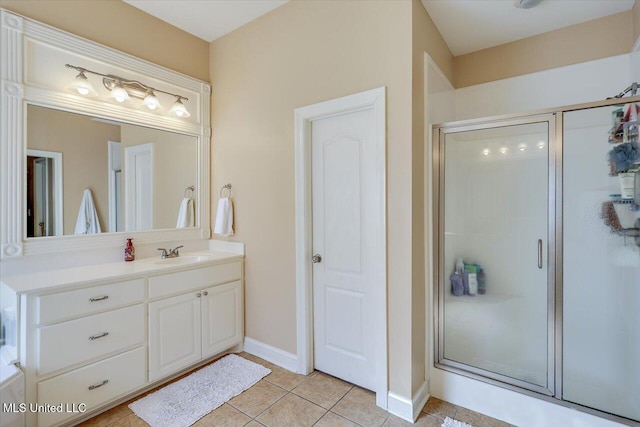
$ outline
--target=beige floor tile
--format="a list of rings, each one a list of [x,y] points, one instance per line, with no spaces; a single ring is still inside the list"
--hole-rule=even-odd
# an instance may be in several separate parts
[[[292,392],[302,397],[327,409],[329,409],[336,403],[354,386],[334,377],[328,375],[321,372],[314,372],[309,378],[293,390]]]
[[[327,412],[313,427],[359,427],[359,425],[354,423],[349,420],[331,412]]]
[[[383,427],[441,427],[443,420],[434,416],[424,413],[420,413],[419,417],[414,424],[408,422],[400,418],[393,415],[389,415],[388,419],[383,425]]]
[[[458,408],[457,406],[434,397],[430,397],[422,411],[426,413],[443,419],[447,417],[454,418]]]
[[[455,419],[472,425],[475,427],[510,427],[511,425],[505,422],[498,420],[477,412],[475,412],[466,408],[459,407],[456,414]]]
[[[267,375],[264,379],[286,390],[290,391],[305,381],[308,377],[303,375],[297,374],[282,368],[253,355],[243,352],[238,355],[240,356],[254,362],[262,365],[272,371],[269,375]]]
[[[261,424],[258,422],[254,420],[253,420],[244,426],[247,427],[263,427],[263,424]]]
[[[269,368],[273,371],[264,378],[264,379],[269,382],[290,391],[295,388],[306,380],[308,378],[306,376],[293,373],[282,368],[276,366]]]
[[[284,396],[287,392],[281,388],[263,380],[262,380],[232,399],[227,403],[253,418],[257,416],[274,403]]]
[[[138,417],[134,414],[132,414],[123,418],[122,418],[114,423],[109,427],[144,427],[149,425],[145,421]]]
[[[224,404],[199,420],[194,425],[194,427],[242,427],[252,420],[251,418],[238,410],[227,404]]]
[[[351,420],[365,427],[379,427],[384,423],[387,417],[388,413],[375,405],[375,393],[360,388],[356,386],[351,389],[331,410],[331,411]]]
[[[257,418],[258,421],[268,427],[310,427],[320,419],[326,412],[326,410],[300,397],[293,394],[289,394],[270,407]]]
[[[128,407],[127,404],[121,404],[94,417],[80,424],[80,426],[87,427],[104,427],[108,426],[121,419],[133,413]]]

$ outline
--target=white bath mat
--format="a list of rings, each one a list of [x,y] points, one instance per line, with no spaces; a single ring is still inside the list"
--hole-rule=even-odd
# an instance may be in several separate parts
[[[129,408],[139,417],[153,427],[187,427],[256,383],[272,371],[267,368],[238,356],[231,354],[200,370],[149,395],[130,404]]]
[[[446,417],[443,424],[442,423],[442,427],[474,427],[469,424],[460,421],[454,420],[448,417]]]

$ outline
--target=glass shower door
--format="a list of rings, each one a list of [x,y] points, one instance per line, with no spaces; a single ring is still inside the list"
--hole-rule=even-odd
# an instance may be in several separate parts
[[[609,106],[564,113],[563,154],[563,292],[562,399],[640,422],[640,239],[635,238],[640,222],[640,164],[621,164],[625,156],[619,156],[613,171],[608,163],[609,153],[615,149],[621,153],[632,144],[637,144],[637,134],[633,135],[623,121],[630,104],[622,106]],[[634,179],[625,186],[625,171]]]
[[[439,327],[438,357],[439,363],[549,395],[553,394],[553,375],[552,358],[553,334],[549,332],[553,322],[549,315],[553,300],[553,267],[548,264],[554,257],[548,248],[554,247],[549,234],[552,208],[549,204],[549,134],[553,131],[554,115],[546,115],[482,125],[447,127],[440,130],[440,197],[439,244],[440,248]]]

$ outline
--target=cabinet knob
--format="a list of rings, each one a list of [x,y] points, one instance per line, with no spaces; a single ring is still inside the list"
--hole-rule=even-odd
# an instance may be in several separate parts
[[[199,291],[196,295],[196,297],[200,298],[201,297],[201,293]]]
[[[312,257],[312,263],[320,263],[322,260],[322,258],[320,254],[314,254]]]
[[[208,294],[207,290],[206,292],[205,290],[203,293],[204,296],[207,296]]]

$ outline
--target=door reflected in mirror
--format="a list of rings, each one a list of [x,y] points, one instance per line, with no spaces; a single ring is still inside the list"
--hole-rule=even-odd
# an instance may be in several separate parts
[[[26,211],[27,237],[35,237],[195,227],[199,219],[195,217],[196,191],[185,191],[198,182],[197,154],[198,146],[196,137],[41,107],[27,105],[27,174]],[[189,207],[189,212],[179,212],[183,206]],[[182,203],[185,198],[193,199],[190,203]]]

